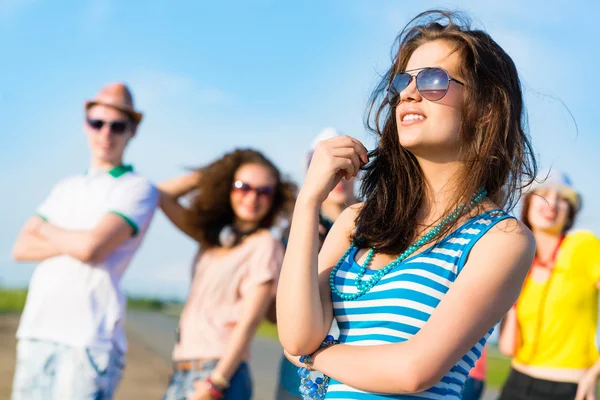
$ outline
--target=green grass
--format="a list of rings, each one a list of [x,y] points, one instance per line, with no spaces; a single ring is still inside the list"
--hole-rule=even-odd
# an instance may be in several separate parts
[[[500,353],[496,345],[490,344],[488,347],[488,353],[487,374],[486,385],[493,388],[499,388],[504,382],[510,370],[510,359]]]
[[[24,307],[27,294],[27,290],[23,289],[12,289],[0,288],[0,313],[17,313],[21,312]]]
[[[277,329],[276,325],[270,322],[265,320],[259,326],[257,330],[257,335],[274,340],[278,340],[278,336]]]
[[[176,303],[173,302],[165,304],[165,305],[162,311],[164,313],[175,318],[179,318],[180,315],[184,305],[183,303]]]
[[[136,297],[130,297],[127,301],[127,308],[134,310],[143,310],[162,311],[165,307],[165,302],[157,299],[146,298]]]
[[[0,288],[0,313],[19,313],[23,311],[27,294],[27,289]],[[165,306],[165,302],[156,299],[138,297],[128,298],[128,309],[143,310],[162,311]]]

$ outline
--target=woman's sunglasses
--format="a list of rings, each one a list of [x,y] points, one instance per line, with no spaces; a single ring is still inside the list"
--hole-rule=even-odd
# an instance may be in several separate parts
[[[464,83],[449,76],[448,72],[441,68],[433,67],[410,70],[397,74],[394,78],[387,92],[387,98],[391,107],[396,107],[400,101],[400,93],[409,86],[414,78],[416,81],[416,87],[422,97],[430,101],[439,101],[447,94],[451,80],[464,86]],[[415,76],[408,73],[419,70]]]
[[[233,190],[241,192],[245,194],[254,191],[258,197],[272,197],[274,193],[274,187],[268,186],[254,187],[242,181],[238,180],[233,183],[232,188]]]
[[[88,118],[87,123],[92,129],[96,131],[100,131],[105,124],[109,126],[110,133],[118,135],[122,135],[128,130],[129,126],[129,122],[125,121],[106,121],[98,119],[92,119]]]

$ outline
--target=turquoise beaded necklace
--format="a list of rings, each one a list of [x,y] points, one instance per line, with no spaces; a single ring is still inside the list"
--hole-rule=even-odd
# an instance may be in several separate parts
[[[344,300],[349,301],[355,300],[367,293],[388,273],[423,246],[428,243],[436,237],[446,225],[456,220],[465,206],[460,204],[452,213],[445,217],[428,232],[415,243],[410,246],[394,260],[382,268],[376,271],[368,281],[363,283],[362,280],[373,257],[376,249],[373,246],[369,251],[365,260],[358,272],[355,281],[357,292],[351,294],[343,293],[337,289],[334,281],[338,271],[351,252],[354,246],[351,245],[334,267],[330,275],[329,283],[332,292]],[[486,196],[487,192],[484,188],[474,194],[470,203],[470,207],[474,206],[482,200]]]

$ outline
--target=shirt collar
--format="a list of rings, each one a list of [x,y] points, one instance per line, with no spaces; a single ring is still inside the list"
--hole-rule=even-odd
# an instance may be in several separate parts
[[[128,164],[128,165],[123,164],[118,166],[114,167],[108,171],[90,168],[86,171],[85,175],[92,176],[107,173],[114,178],[118,178],[127,173],[133,171],[133,166]]]

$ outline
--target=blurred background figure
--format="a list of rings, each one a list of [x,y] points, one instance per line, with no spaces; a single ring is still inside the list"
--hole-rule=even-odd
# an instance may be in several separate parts
[[[131,93],[125,85],[116,82],[103,88],[94,100],[85,103],[85,120],[83,128],[87,136],[91,153],[89,170],[60,181],[37,211],[26,223],[13,248],[14,259],[40,262],[31,279],[27,300],[18,331],[17,362],[12,395],[13,399],[112,399],[121,378],[125,360],[126,342],[124,328],[125,297],[120,288],[120,280],[145,235],[158,202],[158,192],[148,180],[134,173],[132,166],[123,164],[125,147],[135,135],[142,116],[134,107]]]
[[[348,180],[342,179],[334,188],[323,203],[319,217],[319,231],[320,245],[322,246],[326,236],[335,221],[346,207],[356,203],[355,186],[356,178]],[[300,378],[298,375],[298,368],[286,358],[282,357],[280,365],[278,386],[276,396],[276,400],[286,400],[301,399],[299,388],[300,384]],[[306,169],[309,165],[316,145],[321,141],[343,135],[334,128],[329,127],[320,132],[314,139],[311,144],[311,148],[306,156]],[[332,331],[337,331],[337,326],[334,320]]]
[[[161,192],[161,208],[176,227],[198,241],[199,247],[193,269],[191,291],[181,314],[177,339],[173,353],[173,374],[164,400],[188,400],[221,398],[232,400],[243,400],[252,398],[252,382],[248,365],[249,345],[275,294],[275,287],[283,257],[283,244],[269,232],[277,218],[290,213],[295,199],[295,185],[282,179],[278,169],[262,154],[253,150],[235,150],[194,173],[167,181],[159,185]],[[189,207],[184,208],[177,200],[197,188]]]
[[[504,386],[500,399],[504,400],[571,399],[584,400],[594,399],[600,368],[599,355],[595,340],[597,327],[598,301],[598,284],[600,280],[600,241],[592,232],[586,231],[569,232],[581,207],[581,198],[566,174],[554,170],[540,175],[532,191],[523,198],[522,220],[533,232],[537,244],[536,256],[518,301],[502,322],[499,346],[503,353],[513,357],[511,372]]]
[[[487,372],[487,344],[482,351],[481,357],[476,361],[474,366],[469,373],[469,376],[465,383],[462,395],[462,400],[479,400],[483,394]]]

